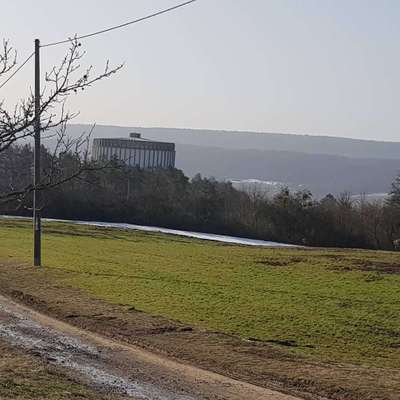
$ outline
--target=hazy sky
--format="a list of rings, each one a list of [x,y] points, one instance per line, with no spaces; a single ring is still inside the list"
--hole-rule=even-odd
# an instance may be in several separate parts
[[[181,127],[317,134],[384,140],[400,141],[400,0],[199,0],[186,8],[124,29],[86,40],[82,43],[87,51],[86,63],[102,68],[107,57],[113,63],[126,62],[125,68],[120,74],[71,99],[69,108],[82,111],[78,121],[120,125]],[[175,4],[181,0],[70,0],[66,2],[50,0],[2,1],[0,37],[8,38],[18,48],[21,60],[33,50],[33,39],[38,36],[42,43],[66,38],[76,33],[83,34],[126,21]],[[14,99],[24,96],[33,80],[32,63],[0,91],[0,98],[5,98],[10,105]],[[47,69],[60,59],[67,47],[42,49],[42,68]]]

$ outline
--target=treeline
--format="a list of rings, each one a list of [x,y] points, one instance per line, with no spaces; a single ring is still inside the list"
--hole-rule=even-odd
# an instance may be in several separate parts
[[[336,197],[329,195],[321,200],[315,200],[309,191],[292,192],[285,188],[273,196],[257,191],[249,193],[236,190],[229,182],[219,182],[211,178],[204,178],[198,175],[189,180],[180,170],[145,170],[127,167],[116,163],[106,168],[93,165],[93,170],[87,171],[78,177],[43,193],[43,216],[54,218],[122,222],[233,235],[312,246],[343,247],[353,247],[377,249],[395,249],[399,243],[400,233],[400,178],[394,182],[389,199],[384,202],[353,201],[347,193]],[[0,191],[30,184],[32,154],[29,146],[12,148],[0,155]],[[24,215],[30,215],[31,200],[29,196],[2,206],[2,212]],[[62,166],[62,172],[66,177],[76,161],[73,155],[63,154],[57,164]],[[50,155],[44,150],[43,160],[44,175],[50,167]]]

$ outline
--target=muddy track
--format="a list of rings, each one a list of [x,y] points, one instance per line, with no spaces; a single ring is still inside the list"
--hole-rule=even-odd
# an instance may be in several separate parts
[[[221,375],[178,362],[150,352],[135,346],[120,343],[72,326],[27,308],[0,295],[0,338],[50,363],[64,367],[67,374],[84,383],[95,387],[102,391],[124,395],[137,399],[160,400],[187,400],[216,399],[237,400],[241,399],[252,400],[300,400],[295,397],[225,377]]]

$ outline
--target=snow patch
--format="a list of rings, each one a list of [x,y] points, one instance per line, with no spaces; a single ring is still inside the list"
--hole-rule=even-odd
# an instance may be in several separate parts
[[[252,246],[269,247],[287,247],[292,248],[300,246],[270,241],[259,240],[239,237],[189,231],[171,229],[167,228],[151,226],[146,226],[122,223],[113,223],[94,221],[77,221],[73,220],[51,219],[46,218],[42,221],[54,222],[58,222],[81,225],[127,230],[136,230],[141,231],[167,234],[204,240],[214,241],[231,244]],[[2,218],[17,219],[31,219],[26,217],[2,216]]]

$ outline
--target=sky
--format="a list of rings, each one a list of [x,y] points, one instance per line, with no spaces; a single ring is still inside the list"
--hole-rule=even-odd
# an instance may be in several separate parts
[[[87,53],[82,65],[92,65],[100,72],[108,58],[111,64],[125,63],[123,70],[109,80],[100,82],[90,89],[69,99],[69,109],[81,112],[76,122],[129,126],[193,128],[310,134],[394,141],[400,141],[400,40],[400,0],[199,0],[191,5],[136,25],[84,40],[82,44]],[[20,62],[32,52],[34,37],[46,43],[88,33],[130,20],[176,4],[182,0],[71,0],[67,2],[19,0],[3,2],[0,38],[8,38],[18,51]],[[17,100],[26,96],[33,84],[33,62],[29,62],[0,92],[0,96],[10,108]],[[41,49],[41,71],[48,70],[61,60],[67,49],[66,45]]]

